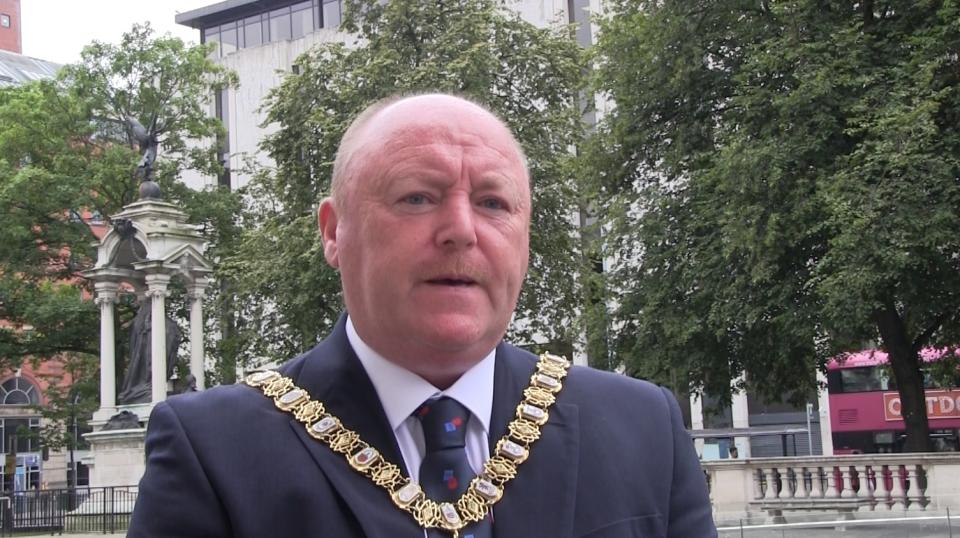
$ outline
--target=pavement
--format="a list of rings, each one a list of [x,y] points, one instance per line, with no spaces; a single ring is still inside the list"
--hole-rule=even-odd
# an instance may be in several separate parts
[[[953,518],[948,522],[945,517],[930,519],[853,521],[825,524],[766,525],[740,528],[724,527],[720,529],[719,538],[820,538],[840,536],[850,538],[945,538],[960,537],[960,520]]]
[[[48,538],[52,536],[58,537],[61,536],[71,538],[97,538],[125,536],[125,531],[114,534],[112,533],[97,533],[77,534],[73,533],[55,534],[39,534],[25,535],[17,534],[15,538]]]
[[[949,522],[945,516],[934,516],[927,518],[863,520],[857,521],[744,526],[742,530],[737,526],[719,527],[719,538],[834,538],[838,537],[853,538],[947,538],[960,537],[960,518],[951,517]],[[124,536],[124,532],[113,534],[95,533],[77,534],[69,533],[55,534],[18,535],[18,538],[38,538],[54,536],[62,536],[72,538],[99,538]]]

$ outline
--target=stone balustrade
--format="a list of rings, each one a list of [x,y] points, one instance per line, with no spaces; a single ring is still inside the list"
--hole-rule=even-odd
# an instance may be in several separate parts
[[[854,512],[897,511],[923,511],[932,505],[933,509],[951,508],[956,510],[960,504],[960,454],[870,454],[818,457],[763,458],[707,462],[703,464],[708,481],[715,514],[719,518],[765,513],[776,522],[784,521],[784,511],[832,511],[851,518]]]

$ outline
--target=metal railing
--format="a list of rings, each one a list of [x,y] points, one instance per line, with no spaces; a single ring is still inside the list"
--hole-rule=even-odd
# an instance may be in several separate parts
[[[59,534],[76,532],[113,533],[126,529],[137,497],[137,488],[133,486],[96,488],[82,487],[71,489],[36,490],[16,492],[4,492],[0,499],[0,537],[11,536],[18,534]]]

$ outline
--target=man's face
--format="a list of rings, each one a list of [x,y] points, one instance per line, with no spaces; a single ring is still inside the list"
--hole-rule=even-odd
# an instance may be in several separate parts
[[[360,336],[379,353],[439,386],[449,384],[496,346],[503,335],[515,307],[528,262],[530,192],[524,164],[507,130],[494,118],[474,105],[451,97],[434,95],[405,99],[379,112],[357,135],[350,176],[338,205],[327,199],[321,207],[320,218],[327,261],[340,270],[347,309]]]

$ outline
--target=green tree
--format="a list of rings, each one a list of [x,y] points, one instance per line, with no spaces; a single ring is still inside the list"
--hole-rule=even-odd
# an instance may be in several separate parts
[[[908,451],[927,450],[929,443],[920,349],[930,346],[954,346],[960,342],[960,8],[956,1],[819,1],[707,3],[692,1],[615,1],[602,25],[594,87],[615,102],[590,151],[596,192],[608,218],[608,247],[620,262],[608,285],[618,299],[613,317],[618,349],[630,373],[662,379],[681,371],[691,386],[726,395],[729,381],[745,371],[750,387],[769,397],[813,385],[811,370],[830,358],[876,342],[891,355],[891,369],[902,398]]]
[[[578,269],[576,232],[570,220],[577,203],[571,150],[582,138],[578,91],[583,69],[583,55],[569,29],[536,29],[496,1],[447,2],[348,0],[342,29],[355,35],[356,43],[322,45],[298,59],[299,74],[290,76],[266,99],[267,121],[279,127],[262,145],[276,163],[275,169],[264,170],[248,188],[249,199],[256,201],[246,214],[250,227],[222,268],[236,288],[246,329],[241,331],[236,345],[247,362],[260,357],[285,358],[313,346],[331,328],[342,308],[338,275],[325,264],[316,222],[316,206],[329,189],[332,167],[340,137],[354,116],[374,101],[399,92],[442,91],[466,95],[497,111],[517,135],[529,159],[533,182],[534,204],[531,265],[518,313],[531,321],[513,336],[527,342],[535,332],[553,341],[569,341],[579,294],[573,276]]]
[[[0,368],[16,368],[26,359],[80,361],[66,370],[89,373],[82,363],[99,352],[99,315],[90,297],[91,285],[79,277],[81,271],[92,268],[97,227],[90,224],[99,217],[105,219],[136,199],[138,183],[133,175],[140,157],[137,143],[126,126],[127,117],[154,128],[162,151],[156,165],[156,181],[163,186],[166,199],[181,204],[195,223],[201,224],[216,253],[235,234],[236,216],[240,205],[236,195],[221,191],[190,191],[176,180],[187,167],[211,173],[218,170],[216,141],[224,128],[205,113],[204,104],[217,90],[236,82],[236,76],[209,60],[210,46],[187,46],[177,38],[155,37],[149,25],[135,26],[115,45],[94,42],[84,49],[79,63],[62,68],[56,79],[0,90],[0,229],[0,356]],[[119,325],[127,322],[132,315],[129,303],[120,305]],[[125,332],[118,329],[118,349],[124,348]]]

